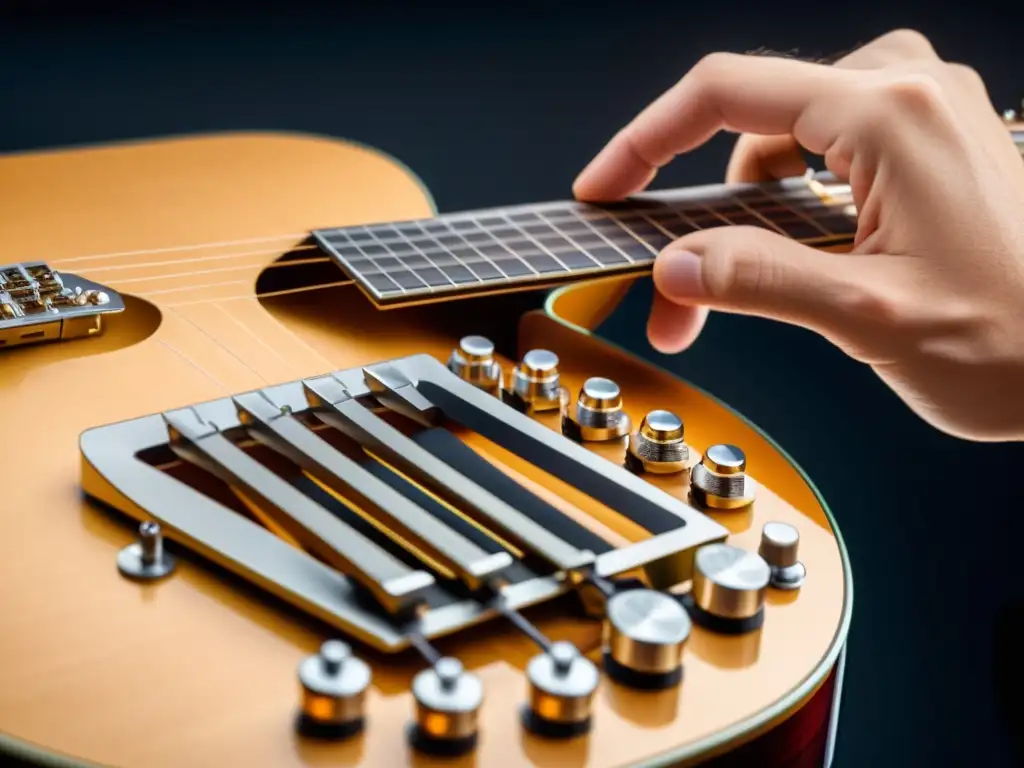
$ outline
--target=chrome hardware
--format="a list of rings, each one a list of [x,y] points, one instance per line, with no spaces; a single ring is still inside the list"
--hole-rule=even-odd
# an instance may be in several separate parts
[[[642,588],[620,592],[609,599],[606,612],[604,664],[609,676],[617,682],[630,687],[650,690],[667,688],[679,683],[683,674],[682,660],[684,649],[691,632],[692,622],[679,600],[667,593]]]
[[[778,522],[769,522],[763,526],[759,554],[767,563],[772,571],[770,585],[778,589],[791,590],[799,588],[803,583],[806,576],[806,567],[798,560],[799,532],[795,527],[789,524]]]
[[[590,729],[592,702],[600,677],[596,666],[571,643],[560,641],[552,644],[547,651],[536,656],[527,664],[526,673],[529,689],[529,702],[522,712],[523,725],[530,731],[551,738],[568,738],[585,733]]]
[[[499,394],[503,385],[503,378],[500,365],[494,360],[494,344],[487,338],[477,335],[462,337],[458,347],[452,351],[447,364],[449,370],[464,380],[492,394]]]
[[[682,420],[674,413],[664,410],[656,410],[648,413],[642,421],[636,433],[631,435],[626,455],[626,467],[637,473],[648,472],[654,474],[671,474],[692,468],[691,452],[684,441],[684,428]]]
[[[705,452],[699,464],[693,467],[690,478],[690,498],[701,507],[718,510],[730,510],[745,507],[753,502],[756,494],[756,482],[746,474],[747,463],[745,453],[734,445],[718,444],[709,447]]]
[[[544,349],[534,349],[527,352],[517,366],[513,369],[511,385],[505,396],[506,402],[521,411],[528,414],[559,409],[561,402],[561,393],[560,376],[558,368],[559,359],[554,352]]]
[[[122,549],[117,555],[117,566],[122,575],[135,580],[150,581],[161,579],[172,573],[176,566],[176,559],[164,550],[163,537],[160,525],[152,520],[140,523],[138,530],[138,540]]]
[[[609,378],[593,377],[585,381],[578,395],[574,415],[570,415],[568,404],[568,394],[564,393],[562,399],[562,420],[563,434],[577,440],[599,442],[608,441],[620,438],[628,434],[631,428],[631,419],[623,409],[623,401],[619,386]]]
[[[763,619],[763,609],[766,591],[771,578],[771,569],[760,555],[730,545],[718,543],[701,547],[695,554],[692,587],[683,604],[690,609],[694,621],[712,630],[730,633],[750,631],[761,626]]]
[[[299,666],[298,675],[302,692],[302,702],[297,724],[298,731],[303,735],[317,738],[341,739],[353,736],[363,729],[365,695],[372,678],[370,667],[362,660],[352,655],[351,647],[342,641],[331,640],[323,643],[318,654],[307,657]]]
[[[591,451],[458,377],[431,354],[414,355],[279,384],[86,430],[80,437],[83,490],[90,499],[111,500],[120,512],[159,522],[166,537],[355,640],[388,654],[411,647],[407,621],[414,612],[419,632],[428,640],[465,633],[501,615],[487,589],[495,582],[506,582],[500,591],[507,610],[520,610],[577,590],[580,578],[641,572],[650,587],[663,590],[691,579],[694,551],[706,543],[725,540],[728,529],[679,498],[610,461],[597,461]],[[463,456],[446,453],[456,443],[504,480],[505,473],[464,444],[450,425],[475,433],[619,512],[652,535],[597,554],[521,510],[522,496],[511,496]],[[143,457],[169,451],[217,477],[253,517],[238,513],[231,502],[158,467]],[[483,547],[460,524],[480,526],[547,567],[548,573],[533,573],[505,548]],[[363,533],[358,516],[397,534],[388,543]],[[289,459],[285,462],[256,460],[250,448],[254,440]],[[445,515],[447,504],[475,520]],[[426,490],[410,496],[402,484]],[[533,497],[545,515],[542,498]]]
[[[410,740],[415,748],[427,753],[451,756],[465,754],[476,747],[478,732],[478,713],[484,697],[483,685],[478,677],[465,671],[461,662],[455,658],[444,657],[437,660],[433,666],[418,673],[412,683],[412,691],[416,704],[416,721],[410,732]]]
[[[124,303],[120,296],[104,287],[73,275],[59,273],[42,262],[28,262],[0,267],[0,349],[52,341],[76,339],[96,335],[102,331],[102,315],[124,311]]]

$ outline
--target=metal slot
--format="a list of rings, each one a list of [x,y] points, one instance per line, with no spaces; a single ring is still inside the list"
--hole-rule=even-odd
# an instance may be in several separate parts
[[[695,549],[705,544],[726,539],[728,530],[691,506],[647,482],[622,467],[599,458],[587,450],[451,374],[443,364],[428,355],[417,355],[364,369],[362,384],[350,376],[332,378],[340,383],[326,394],[339,398],[339,390],[355,397],[364,389],[378,392],[380,402],[432,424],[440,414],[487,438],[538,467],[564,480],[655,534],[651,538],[598,556],[595,569],[599,575],[610,575],[642,567],[655,587],[666,588],[691,578]],[[322,377],[313,381],[325,383],[333,377]],[[347,412],[353,411],[341,398]],[[448,466],[434,459],[441,468]]]
[[[579,549],[561,539],[428,452],[400,431],[370,411],[349,394],[339,379],[329,375],[303,381],[308,399],[316,415],[327,424],[343,432],[390,463],[422,486],[457,505],[462,511],[507,537],[518,547],[533,552],[561,571],[569,573],[589,567],[594,561],[593,553]]]
[[[507,552],[489,553],[452,529],[336,449],[295,418],[286,403],[276,402],[264,391],[233,397],[240,420],[252,436],[287,457],[321,482],[374,518],[384,521],[400,535],[454,572],[472,589],[477,589],[512,566],[514,561]]]
[[[426,590],[434,584],[434,576],[424,571],[414,571],[269,470],[238,447],[212,424],[205,421],[191,408],[163,414],[169,428],[171,447],[179,456],[200,466],[236,488],[258,505],[305,548],[338,570],[353,578],[371,593],[389,613],[396,614],[405,611],[424,601]]]

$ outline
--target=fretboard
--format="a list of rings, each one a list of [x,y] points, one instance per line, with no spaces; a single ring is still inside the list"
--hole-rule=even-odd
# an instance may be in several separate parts
[[[834,200],[822,195],[822,188],[801,178],[771,184],[735,186],[718,185],[644,194],[620,203],[599,205],[571,202],[556,202],[444,214],[435,218],[316,230],[313,234],[319,244],[378,305],[387,306],[557,284],[574,279],[620,273],[649,271],[657,254],[672,241],[696,230],[733,225],[753,225],[814,245],[830,245],[851,241],[856,230],[856,218],[847,195]]]

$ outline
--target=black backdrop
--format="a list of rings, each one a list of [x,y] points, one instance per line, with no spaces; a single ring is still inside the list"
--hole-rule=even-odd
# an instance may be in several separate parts
[[[339,3],[326,8],[292,0],[286,3],[145,4],[90,3],[87,11],[42,3],[0,4],[0,152],[189,132],[246,129],[294,130],[352,138],[383,149],[407,163],[428,185],[442,210],[564,197],[575,174],[609,135],[707,52],[761,47],[822,55],[847,48],[894,27],[913,26],[929,34],[943,57],[969,62],[987,79],[995,106],[1013,105],[1024,90],[1015,14],[973,5],[875,3],[803,7],[735,2],[691,3],[519,4],[456,10],[392,4],[352,10]],[[1024,453],[1021,446],[962,444],[921,425],[865,368],[849,361],[809,332],[749,318],[715,316],[696,347],[671,359],[653,353],[642,335],[651,284],[642,282],[601,332],[710,390],[767,430],[805,467],[833,506],[851,552],[857,589],[836,765],[1010,766],[1014,750],[1000,697],[1012,696],[1020,682],[1019,668],[1005,648],[1020,647],[1022,585],[1017,572],[1024,490],[993,475],[1012,476]],[[665,171],[657,185],[692,184],[720,180],[731,142],[722,138]],[[896,457],[908,470],[893,476]]]

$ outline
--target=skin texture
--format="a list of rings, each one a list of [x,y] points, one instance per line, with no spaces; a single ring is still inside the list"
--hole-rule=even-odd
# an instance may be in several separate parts
[[[941,60],[927,39],[917,32],[897,29],[829,65],[764,55],[713,54],[704,58],[674,86],[613,137],[577,178],[573,191],[580,200],[616,200],[643,189],[677,155],[695,150],[721,130],[741,133],[726,173],[729,181],[763,181],[802,174],[807,169],[799,148],[824,157],[826,168],[851,185],[858,212],[858,233],[850,254],[824,253],[759,228],[729,227],[693,233],[667,246],[654,265],[656,296],[648,324],[649,341],[662,352],[681,352],[701,331],[709,309],[761,316],[810,328],[874,370],[920,417],[949,434],[977,441],[1024,440],[1024,258],[1024,166],[979,77],[970,67]]]

